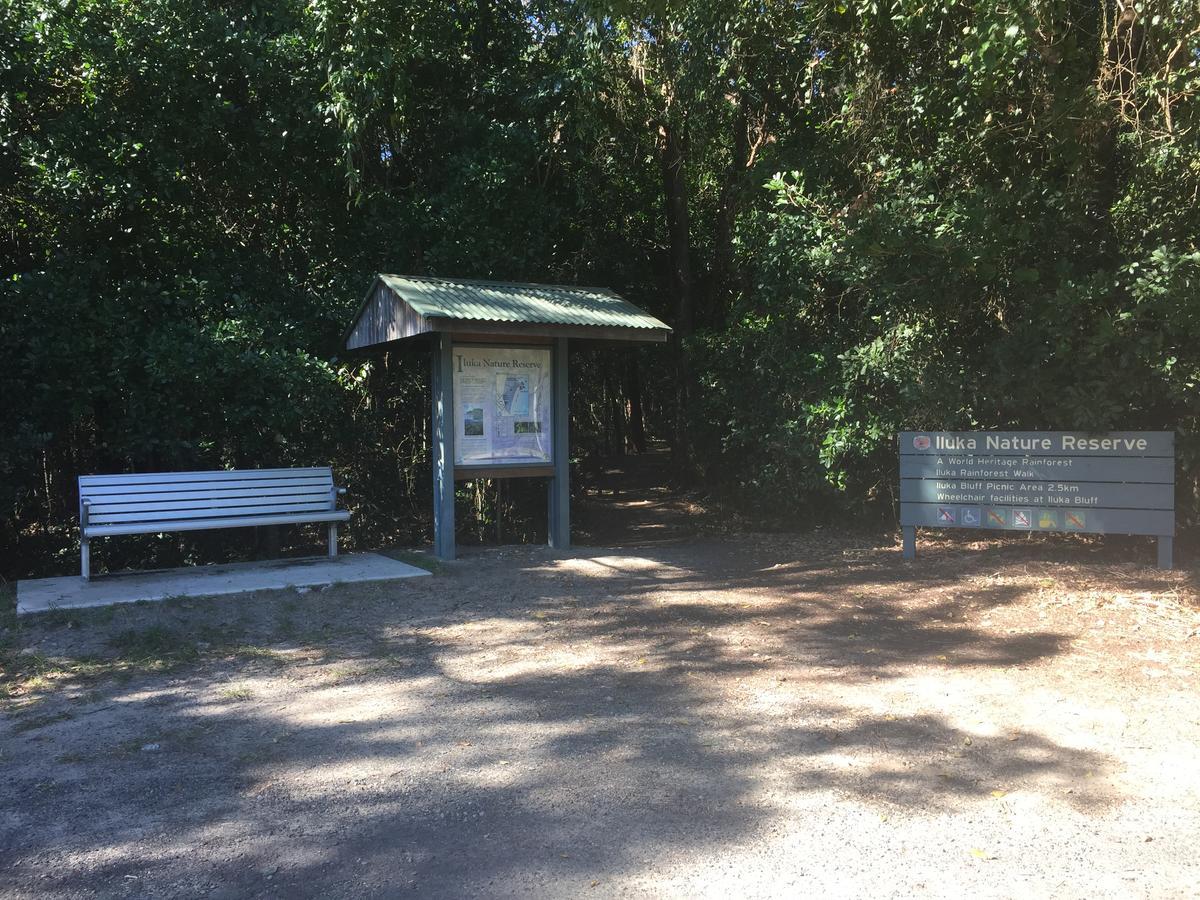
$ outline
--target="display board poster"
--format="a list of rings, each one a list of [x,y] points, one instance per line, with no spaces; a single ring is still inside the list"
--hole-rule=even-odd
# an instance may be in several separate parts
[[[452,349],[453,395],[455,431],[455,464],[464,466],[548,464],[552,462],[552,374],[550,347],[511,347],[455,344]]]

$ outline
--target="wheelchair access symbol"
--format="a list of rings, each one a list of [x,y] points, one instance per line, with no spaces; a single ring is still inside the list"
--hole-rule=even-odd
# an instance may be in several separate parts
[[[979,527],[981,524],[981,512],[979,508],[966,507],[961,509],[961,525],[971,527]]]

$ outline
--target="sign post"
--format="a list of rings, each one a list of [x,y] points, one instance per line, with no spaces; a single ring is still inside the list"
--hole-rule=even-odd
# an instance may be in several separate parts
[[[454,504],[455,488],[454,465],[455,451],[454,447],[452,351],[451,336],[447,333],[437,334],[432,351],[431,391],[432,405],[432,445],[434,492],[434,553],[439,558],[449,560],[455,559],[455,511]]]
[[[548,537],[550,546],[557,550],[567,550],[570,545],[570,503],[568,423],[568,351],[566,338],[558,338],[553,346],[552,396],[551,420],[553,429],[554,473],[549,486]]]
[[[1174,531],[1174,434],[1170,432],[1116,432],[1098,435],[1073,432],[902,432],[900,436],[901,520],[904,558],[915,558],[916,527],[960,528],[1149,535],[1158,538],[1158,566],[1171,569]]]

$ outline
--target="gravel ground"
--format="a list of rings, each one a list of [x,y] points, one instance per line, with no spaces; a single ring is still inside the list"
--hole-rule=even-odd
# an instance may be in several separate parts
[[[1200,879],[1200,709],[1196,702],[1200,634],[1194,577],[1101,561],[1084,545],[1005,541],[924,545],[918,563],[904,563],[891,541],[750,536],[558,554],[532,548],[480,551],[417,582],[186,601],[47,617],[22,627],[4,663],[5,712],[0,723],[0,897],[539,897],[712,896],[1195,897]]]

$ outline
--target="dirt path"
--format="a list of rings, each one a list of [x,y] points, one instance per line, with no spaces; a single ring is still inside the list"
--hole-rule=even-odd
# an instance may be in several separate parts
[[[588,546],[646,546],[691,538],[702,530],[704,510],[684,494],[671,488],[671,458],[666,446],[658,445],[650,453],[628,455],[601,463],[587,480],[586,496],[573,505],[573,527],[576,543]]]
[[[553,555],[537,548],[478,552],[421,582],[178,602],[47,621],[24,630],[4,663],[10,698],[0,729],[0,897],[701,896],[1192,897],[1200,878],[1194,838],[1200,831],[1200,714],[1195,703],[1200,644],[1195,588],[1187,575],[1095,562],[1088,548],[927,546],[918,565],[902,563],[896,547],[863,541],[745,536]]]

